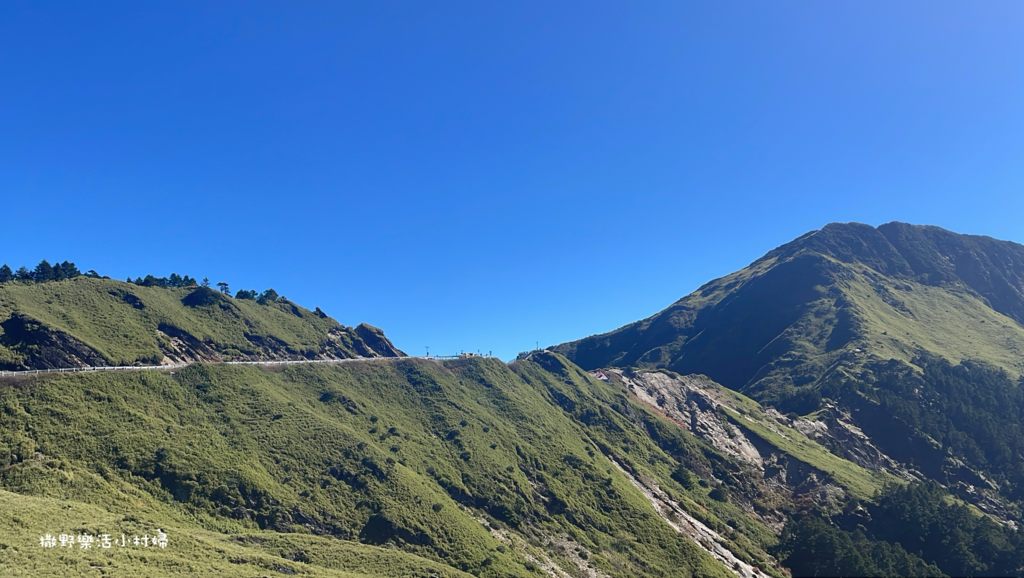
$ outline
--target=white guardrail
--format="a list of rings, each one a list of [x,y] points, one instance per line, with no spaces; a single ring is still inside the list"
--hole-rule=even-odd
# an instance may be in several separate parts
[[[199,363],[205,363],[229,365],[273,365],[319,363],[340,363],[358,361],[413,359],[442,360],[447,359],[457,359],[461,356],[438,356],[376,357],[366,357],[333,359],[299,360],[253,361],[203,362],[180,363],[161,365],[137,366],[107,366],[41,369],[17,371],[6,371],[0,370],[0,377],[42,373],[64,373],[106,371],[161,370],[180,368]]]

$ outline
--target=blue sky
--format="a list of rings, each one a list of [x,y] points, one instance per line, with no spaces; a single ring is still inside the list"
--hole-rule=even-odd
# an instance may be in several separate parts
[[[502,356],[602,332],[654,313],[708,280],[736,270],[776,246],[832,221],[908,221],[1024,242],[1024,4],[1017,2],[790,2],[328,2],[0,3],[0,262],[30,266],[42,259],[65,260],[117,278],[174,272],[229,282],[233,289],[271,287],[305,306],[319,306],[346,325],[369,321],[411,354],[482,350]]]

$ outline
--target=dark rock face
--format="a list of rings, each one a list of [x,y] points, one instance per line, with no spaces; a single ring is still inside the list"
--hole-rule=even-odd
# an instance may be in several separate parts
[[[174,363],[204,361],[208,362],[221,360],[220,354],[208,344],[204,343],[186,331],[165,323],[160,323],[157,330],[169,338],[169,343],[161,342],[161,350],[165,357]]]
[[[406,354],[394,346],[384,335],[383,330],[364,323],[362,323],[353,330],[360,341],[356,341],[355,345],[362,355],[367,356],[372,356],[377,355],[387,357],[404,357]]]
[[[15,314],[1,323],[0,344],[20,354],[23,358],[20,363],[0,365],[0,369],[10,370],[47,369],[109,365],[106,359],[100,354],[80,341],[62,332],[50,328],[24,315]]]

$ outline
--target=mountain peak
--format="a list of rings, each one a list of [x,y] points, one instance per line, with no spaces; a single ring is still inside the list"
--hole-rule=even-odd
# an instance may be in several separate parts
[[[1006,368],[1012,375],[1021,373],[1018,351],[1024,348],[1024,246],[987,237],[961,235],[936,227],[893,222],[876,227],[859,223],[831,223],[772,250],[746,268],[709,283],[655,315],[612,332],[561,345],[555,349],[586,369],[633,366],[666,368],[681,373],[703,373],[722,384],[768,401],[785,399],[803,386],[816,384],[837,368],[836,359],[898,359],[909,362],[922,352],[930,352],[955,363],[967,358],[979,359]]]
[[[764,258],[786,259],[803,252],[810,252],[825,255],[844,263],[860,262],[883,274],[890,275],[911,275],[910,266],[880,230],[869,225],[858,223],[831,223],[820,229],[806,234],[768,253]]]

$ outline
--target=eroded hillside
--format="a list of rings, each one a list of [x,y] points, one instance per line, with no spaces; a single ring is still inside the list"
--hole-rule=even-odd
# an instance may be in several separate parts
[[[114,280],[84,277],[36,284],[13,281],[0,284],[0,368],[9,370],[233,360],[319,359],[386,356],[404,356],[378,329],[365,324],[347,328],[319,310],[310,311],[284,299],[267,303],[234,298],[205,287],[148,287]]]

